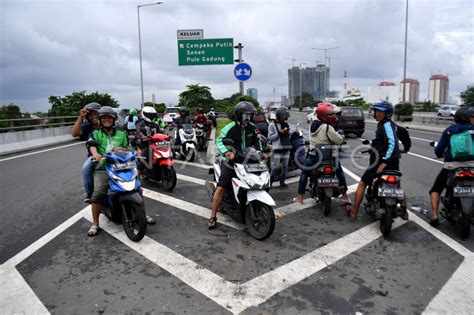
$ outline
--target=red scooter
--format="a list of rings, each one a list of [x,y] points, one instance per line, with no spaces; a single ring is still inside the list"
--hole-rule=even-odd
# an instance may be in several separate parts
[[[151,165],[141,160],[140,163],[144,163],[146,165],[143,169],[143,175],[155,181],[161,181],[164,188],[171,192],[174,188],[177,180],[177,176],[173,166],[171,146],[170,145],[170,135],[157,133],[150,137],[149,152],[152,154]],[[138,147],[138,155],[141,156],[142,150]]]

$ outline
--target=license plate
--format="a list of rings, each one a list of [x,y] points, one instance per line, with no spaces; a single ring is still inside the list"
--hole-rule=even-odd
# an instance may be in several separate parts
[[[162,142],[157,142],[157,147],[165,147],[170,146],[170,142],[168,141],[164,141]]]
[[[317,181],[318,187],[337,187],[339,186],[339,182],[338,178],[318,178]]]
[[[378,191],[378,195],[381,197],[391,197],[400,198],[398,199],[404,198],[404,193],[403,189],[387,188],[379,187]]]
[[[247,172],[263,172],[268,170],[267,165],[264,163],[254,163],[250,164],[245,164],[244,167]]]
[[[454,187],[453,189],[453,193],[454,197],[474,197],[474,187]]]
[[[112,164],[112,170],[121,170],[134,168],[134,162],[127,162],[125,163],[118,163]]]

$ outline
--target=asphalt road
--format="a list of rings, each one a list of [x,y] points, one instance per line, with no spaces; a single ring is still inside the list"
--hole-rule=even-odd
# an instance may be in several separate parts
[[[408,195],[412,214],[408,223],[397,220],[396,227],[387,239],[381,238],[377,226],[361,210],[358,220],[354,222],[345,217],[342,205],[336,199],[330,217],[324,217],[319,209],[308,198],[303,206],[294,206],[291,199],[296,194],[297,178],[289,178],[289,189],[273,188],[271,193],[277,203],[276,212],[279,216],[274,234],[264,242],[253,240],[241,226],[233,224],[223,215],[219,216],[220,227],[211,233],[206,229],[210,203],[203,184],[208,175],[204,152],[196,163],[185,165],[177,162],[178,184],[171,194],[155,183],[144,182],[147,212],[157,218],[157,224],[148,228],[147,237],[137,244],[127,240],[121,227],[108,223],[104,217],[101,222],[103,230],[97,237],[89,238],[85,234],[90,225],[90,209],[83,203],[82,182],[80,169],[85,157],[85,149],[81,143],[0,159],[2,202],[0,206],[0,313],[47,312],[60,314],[83,313],[223,314],[228,313],[261,314],[265,313],[298,314],[322,312],[335,313],[374,313],[469,312],[473,301],[473,260],[474,238],[464,241],[459,240],[452,226],[443,221],[439,230],[430,228],[423,210],[429,209],[428,192],[441,165],[434,160],[429,141],[438,138],[438,134],[410,131],[413,143],[412,154],[402,157],[403,187]],[[367,158],[353,150],[360,144],[360,139],[348,138],[348,146],[342,151],[342,163],[352,174],[346,178],[353,189],[363,171],[355,165],[367,163]],[[308,129],[304,113],[292,113],[291,124],[301,119],[303,131]],[[371,138],[375,126],[367,124],[365,138]]]

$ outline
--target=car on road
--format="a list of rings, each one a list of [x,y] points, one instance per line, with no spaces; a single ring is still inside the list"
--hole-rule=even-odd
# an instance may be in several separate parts
[[[305,107],[301,110],[304,112],[309,113],[314,111],[314,109],[308,106],[306,107]]]
[[[276,119],[276,113],[277,107],[270,107],[267,112],[267,119],[268,121],[272,121]]]
[[[437,117],[442,118],[454,117],[455,112],[461,107],[457,105],[451,105],[441,104],[437,111]]]
[[[307,115],[307,123],[311,123],[315,120],[317,119],[315,113],[316,108],[312,109]]]
[[[168,124],[172,123],[174,119],[178,118],[180,115],[179,110],[181,109],[178,107],[166,107],[163,114],[163,122]]]
[[[365,130],[365,120],[363,111],[359,107],[355,106],[341,106],[342,113],[338,120],[336,128],[344,130],[344,134],[348,134],[352,133],[356,135],[357,137],[361,137]]]

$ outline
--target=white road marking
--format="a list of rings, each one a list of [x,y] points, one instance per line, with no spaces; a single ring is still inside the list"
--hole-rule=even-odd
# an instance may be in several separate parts
[[[210,208],[206,208],[198,205],[163,194],[143,188],[142,187],[144,196],[157,201],[161,203],[166,204],[171,206],[208,219],[210,215]],[[243,226],[235,222],[227,216],[223,214],[220,214],[219,219],[219,223],[223,224],[238,230],[242,230],[245,228]]]
[[[474,256],[471,255],[470,257],[466,257],[462,263],[429,304],[422,314],[465,314],[472,313],[472,306],[474,303],[474,276],[473,272],[474,268]]]
[[[194,183],[200,185],[205,186],[205,180],[204,180],[197,178],[181,174],[177,174],[177,176],[178,180],[182,180]]]
[[[439,160],[437,160],[423,156],[423,155],[416,154],[411,152],[406,153],[413,156],[414,156],[430,161],[440,164],[444,164],[444,162]]]
[[[173,163],[178,164],[180,164],[184,166],[190,165],[189,166],[197,167],[205,169],[208,169],[213,166],[207,164],[203,164],[191,162],[184,161],[178,160],[173,160]]]
[[[0,310],[2,314],[50,314],[48,310],[36,295],[32,289],[18,271],[14,267],[10,268],[3,268],[3,265],[0,269]]]
[[[416,137],[410,136],[411,139],[420,140],[420,141],[431,142],[435,140],[430,140]]]
[[[67,147],[73,146],[86,143],[84,141],[80,141],[82,142],[79,142],[71,144],[61,146],[47,149],[42,150],[24,154],[11,157],[2,159],[0,159],[0,162],[19,158],[27,156],[33,155],[50,151],[60,149]]]

